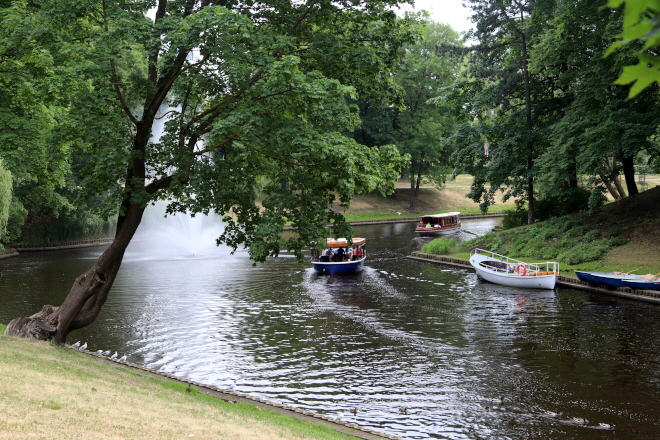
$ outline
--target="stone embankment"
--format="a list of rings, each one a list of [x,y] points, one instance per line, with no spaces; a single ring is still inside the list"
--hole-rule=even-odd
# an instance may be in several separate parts
[[[104,238],[102,239],[84,240],[54,243],[33,244],[19,245],[12,245],[12,248],[19,253],[26,252],[34,252],[71,249],[101,246],[110,244],[113,240],[112,238]]]
[[[560,275],[557,284],[562,287],[577,289],[606,295],[619,297],[652,303],[660,304],[660,291],[631,289],[626,287],[605,287],[582,281],[575,277]],[[413,252],[408,258],[419,261],[450,266],[460,268],[474,272],[474,269],[467,259],[454,257],[443,255],[437,255],[418,252]]]
[[[12,257],[18,256],[20,254],[14,249],[5,249],[7,250],[0,251],[0,260]]]

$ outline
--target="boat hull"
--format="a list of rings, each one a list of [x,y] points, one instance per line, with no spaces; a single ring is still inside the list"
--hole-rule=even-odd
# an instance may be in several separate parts
[[[336,262],[324,262],[312,261],[312,265],[314,270],[318,273],[333,275],[345,274],[357,272],[361,271],[363,269],[366,258],[362,258],[364,259],[354,261]]]
[[[660,282],[654,282],[638,280],[630,280],[626,279],[628,280],[623,280],[624,285],[631,288],[641,290],[660,290]]]
[[[459,226],[455,227],[449,228],[416,228],[415,233],[420,236],[441,236],[454,234],[461,231],[461,227]]]
[[[585,282],[592,282],[597,283],[596,279],[595,278],[592,274],[593,273],[578,271],[576,269],[575,273],[578,279]]]
[[[556,286],[558,276],[556,273],[544,275],[536,275],[532,276],[531,274],[520,275],[512,269],[511,273],[506,270],[492,270],[482,265],[485,262],[495,263],[501,265],[506,263],[494,258],[478,254],[473,254],[470,258],[470,262],[479,276],[487,281],[497,284],[511,287],[545,289],[553,290]]]
[[[587,272],[575,271],[576,275],[578,279],[606,286],[619,287],[630,287],[625,284],[625,280],[646,282],[647,280],[643,277],[639,275],[625,274],[615,274],[611,272]]]

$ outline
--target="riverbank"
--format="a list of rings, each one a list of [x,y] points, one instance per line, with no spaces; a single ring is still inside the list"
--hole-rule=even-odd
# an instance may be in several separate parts
[[[326,420],[303,411],[279,407],[234,393],[226,393],[198,384],[191,384],[127,363],[114,362],[95,355],[39,341],[0,336],[0,414],[0,439],[41,438],[69,440],[75,438],[151,440],[155,438],[236,439],[268,440],[273,439],[317,439],[342,440],[395,438],[380,435],[355,427]],[[0,325],[0,333],[4,333],[4,327]]]

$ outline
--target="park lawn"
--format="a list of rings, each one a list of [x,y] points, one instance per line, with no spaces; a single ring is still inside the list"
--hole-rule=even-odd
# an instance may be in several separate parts
[[[245,403],[231,403],[196,392],[186,392],[186,386],[146,372],[134,373],[106,364],[96,357],[44,342],[1,335],[0,343],[0,439],[46,438],[50,440],[125,439],[235,439],[240,440],[301,439],[357,439],[325,425],[311,423]],[[0,334],[4,334],[4,327],[0,325]]]

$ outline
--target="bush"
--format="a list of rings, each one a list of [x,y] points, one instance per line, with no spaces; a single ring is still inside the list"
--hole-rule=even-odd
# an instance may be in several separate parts
[[[616,247],[624,245],[628,243],[628,239],[624,238],[626,237],[617,236],[609,240],[609,243],[611,247]]]
[[[516,208],[512,210],[505,211],[505,215],[502,221],[502,229],[510,229],[529,224],[528,223],[528,211],[526,205],[522,204],[516,203]]]
[[[591,230],[582,236],[581,241],[587,243],[593,242],[598,240],[599,239],[601,235],[600,231],[596,230]]]
[[[453,238],[449,239],[443,238],[439,238],[427,243],[422,246],[422,252],[426,253],[439,255],[442,254],[447,254],[451,252],[456,246],[456,240]]]
[[[610,248],[607,242],[598,242],[596,243],[582,243],[558,255],[559,262],[571,265],[579,264],[600,259]]]
[[[589,232],[591,231],[591,228],[590,228],[586,226],[576,226],[571,229],[566,231],[566,235],[570,238],[577,238],[579,239],[583,237]]]
[[[589,203],[591,192],[581,187],[570,187],[562,191],[544,195],[535,202],[535,220],[542,221],[555,217],[563,216],[581,211],[586,211],[589,207]]]

